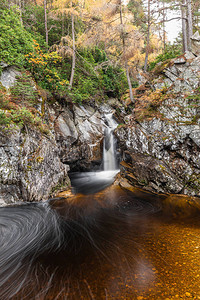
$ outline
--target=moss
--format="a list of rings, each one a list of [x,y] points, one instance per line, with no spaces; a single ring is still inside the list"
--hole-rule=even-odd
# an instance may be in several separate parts
[[[145,186],[149,185],[148,184],[148,180],[145,178],[139,178],[138,181],[139,184]]]
[[[161,170],[166,171],[166,169],[163,165],[159,165],[161,169]]]
[[[166,68],[171,65],[171,59],[168,59],[166,60],[162,62],[161,62],[157,65],[156,66],[153,71],[154,74],[157,75],[163,72],[165,68]]]
[[[42,163],[44,159],[44,157],[38,156],[36,159],[36,160],[38,163]]]
[[[70,188],[71,186],[69,178],[68,177],[66,178],[61,181],[56,185],[53,187],[50,193],[51,196],[52,194],[52,196],[58,193],[59,192],[61,192],[66,190]]]
[[[124,128],[128,127],[127,126],[126,124],[118,124],[117,129]]]

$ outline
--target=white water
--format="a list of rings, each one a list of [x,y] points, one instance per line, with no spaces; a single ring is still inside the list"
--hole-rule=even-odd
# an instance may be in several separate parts
[[[105,135],[103,149],[103,167],[104,171],[107,171],[116,170],[117,168],[116,153],[114,137],[113,132],[115,128],[116,128],[118,124],[117,123],[113,118],[113,117],[112,113],[110,113],[105,115],[106,121],[107,119],[108,126],[105,131]]]
[[[115,142],[113,132],[118,125],[113,118],[111,113],[105,115],[107,123],[107,127],[105,131],[105,135],[103,149],[103,171],[93,172],[72,173],[70,178],[72,183],[73,190],[77,193],[81,193],[86,194],[95,193],[107,187],[112,184],[116,175],[119,171],[117,168],[116,151],[115,146]]]

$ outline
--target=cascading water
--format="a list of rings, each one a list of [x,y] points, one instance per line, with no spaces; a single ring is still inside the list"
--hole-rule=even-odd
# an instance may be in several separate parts
[[[116,155],[115,142],[113,132],[115,128],[116,128],[118,124],[117,123],[113,118],[113,114],[111,113],[105,115],[106,120],[108,124],[108,126],[105,131],[104,145],[103,150],[103,167],[104,171],[116,170],[117,168]]]
[[[105,130],[105,133],[103,149],[103,159],[102,163],[103,167],[103,171],[94,172],[74,173],[70,175],[71,182],[75,192],[78,193],[89,194],[93,194],[107,187],[112,184],[116,175],[119,171],[117,168],[116,152],[115,145],[115,141],[113,133],[114,129],[116,128],[118,124],[113,118],[113,113],[105,113],[105,119],[107,126]]]

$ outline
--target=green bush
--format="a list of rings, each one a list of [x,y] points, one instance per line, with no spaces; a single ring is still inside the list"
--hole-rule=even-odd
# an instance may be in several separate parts
[[[24,61],[24,55],[29,52],[32,51],[32,47],[33,41],[31,34],[27,32],[21,24],[19,16],[14,10],[0,7],[0,16],[1,14],[0,22],[0,61],[3,61],[9,64],[23,65]]]
[[[18,110],[11,110],[10,113],[11,119],[13,122],[14,123],[21,127],[25,125],[32,124],[34,124],[34,117],[33,115],[27,108],[23,107]]]
[[[21,102],[33,104],[37,103],[38,97],[38,92],[30,75],[28,75],[25,73],[24,72],[21,76],[17,76],[17,80],[14,86],[10,89],[12,97],[13,98],[16,100]]]
[[[158,63],[161,62],[165,62],[167,60],[172,59],[180,55],[181,55],[181,51],[180,47],[178,47],[175,45],[169,45],[171,44],[167,45],[164,53],[157,56],[155,60],[156,61],[151,62],[149,65],[149,71],[153,70]]]
[[[108,66],[102,67],[101,73],[102,77],[102,81],[101,83],[104,91],[108,96],[120,98],[123,93],[127,90],[128,86],[127,80],[124,71],[119,67],[114,67],[110,65],[111,66]]]
[[[0,110],[0,125],[5,125],[6,126],[10,124],[11,120],[11,118],[5,115],[7,114],[2,110]]]
[[[92,48],[84,48],[78,49],[79,54],[81,55],[82,59],[79,59],[77,68],[75,71],[74,85],[73,90],[79,100],[84,101],[93,97],[101,95],[101,98],[107,96],[120,98],[123,93],[125,92],[128,87],[127,80],[124,71],[119,67],[115,67],[109,64],[105,51],[100,49],[97,46]],[[88,72],[88,76],[84,73]],[[85,70],[86,72],[82,71]]]

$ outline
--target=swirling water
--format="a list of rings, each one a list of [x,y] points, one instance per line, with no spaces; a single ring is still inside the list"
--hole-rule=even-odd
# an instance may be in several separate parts
[[[141,192],[129,192],[117,186],[112,186],[98,193],[87,195],[80,194],[72,196],[67,199],[51,199],[44,203],[32,203],[0,208],[0,233],[1,237],[0,258],[0,299],[49,299],[145,299],[197,299],[200,294],[200,282],[199,275],[200,265],[198,257],[199,253],[200,234],[198,218],[180,221],[163,214],[158,204],[159,196]]]

